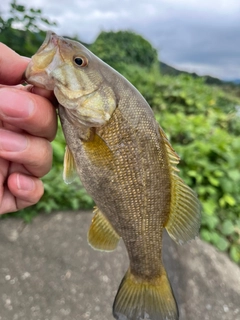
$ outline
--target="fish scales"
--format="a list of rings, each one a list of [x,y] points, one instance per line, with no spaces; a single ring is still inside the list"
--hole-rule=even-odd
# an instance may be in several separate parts
[[[135,128],[129,123],[122,120],[120,104],[108,124],[103,128],[97,131],[99,135],[106,143],[111,151],[111,155],[105,159],[101,158],[100,161],[104,163],[99,165],[99,155],[94,152],[94,158],[83,152],[79,145],[75,145],[71,146],[71,140],[68,144],[76,156],[76,167],[82,168],[79,173],[82,182],[90,194],[95,200],[98,207],[106,216],[110,221],[117,232],[122,237],[130,255],[130,261],[133,261],[132,269],[143,268],[142,274],[153,274],[160,272],[161,260],[158,258],[156,264],[152,264],[155,258],[161,256],[161,230],[169,212],[170,200],[170,182],[168,178],[169,172],[164,167],[161,171],[155,164],[159,165],[159,160],[164,159],[164,154],[160,153],[161,149],[158,146],[160,139],[152,129],[151,123],[147,125],[149,121],[143,118],[142,123],[137,130],[141,130],[141,125],[147,130],[148,126],[150,139],[146,133],[146,140],[139,141],[139,135]],[[95,178],[95,182],[93,185],[89,177],[89,167]],[[143,236],[150,230],[154,231],[149,234],[149,239]],[[164,207],[160,204],[168,200],[169,205]],[[164,190],[161,192],[162,183],[166,184]],[[107,203],[102,203],[102,199],[107,199]],[[156,219],[156,211],[160,217]],[[149,161],[152,165],[149,171]],[[148,246],[148,242],[153,244]],[[92,162],[96,163],[95,167]]]
[[[161,255],[161,230],[169,212],[170,200],[170,185],[168,177],[169,173],[162,164],[163,170],[160,170],[155,164],[159,164],[159,157],[163,163],[164,155],[159,147],[160,136],[156,135],[156,130],[152,131],[152,124],[145,115],[140,123],[138,124],[138,130],[133,126],[130,121],[123,121],[121,109],[125,107],[120,104],[114,113],[108,124],[103,128],[97,130],[98,135],[103,139],[110,149],[110,153],[106,154],[106,158],[100,157],[98,153],[93,152],[93,156],[89,156],[88,151],[92,153],[92,149],[87,147],[84,153],[85,147],[71,142],[76,140],[71,138],[67,143],[75,156],[76,167],[81,168],[79,172],[80,177],[83,184],[94,199],[98,207],[106,216],[111,222],[116,231],[122,237],[127,248],[130,257],[130,261],[133,261],[132,270],[138,268],[137,273],[150,276],[161,272],[161,261],[159,258]],[[146,134],[146,140],[139,141],[139,135],[138,131],[143,129],[140,127],[149,128],[149,134]],[[96,179],[94,185],[89,177],[92,173]],[[151,238],[145,238],[144,235],[150,230],[154,231],[150,233]],[[168,197],[169,206],[162,207],[161,203],[167,201]],[[160,193],[160,188],[163,182],[165,185],[164,191]],[[150,160],[152,164],[151,169],[146,170],[149,166]],[[102,199],[107,199],[107,202],[102,203]],[[156,211],[160,218],[156,219]],[[155,119],[151,119],[155,124]],[[88,145],[88,141],[84,144]]]
[[[77,42],[62,38],[50,32],[42,46],[33,58],[26,71],[26,77],[29,83],[53,90],[59,102],[59,115],[67,144],[64,162],[64,180],[69,183],[75,176],[75,168],[84,186],[96,203],[95,214],[88,233],[88,242],[96,249],[110,251],[115,249],[121,236],[126,247],[130,262],[129,268],[120,285],[113,307],[113,314],[116,319],[123,320],[179,320],[177,305],[162,260],[162,232],[165,227],[170,235],[177,243],[187,242],[196,236],[200,225],[200,206],[195,194],[177,175],[175,165],[179,162],[179,158],[173,150],[164,133],[157,123],[150,107],[138,91],[122,76],[95,56],[83,46]]]

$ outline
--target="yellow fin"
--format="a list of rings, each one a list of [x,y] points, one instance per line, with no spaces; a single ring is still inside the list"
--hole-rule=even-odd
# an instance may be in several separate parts
[[[64,164],[63,175],[63,179],[66,184],[68,184],[72,183],[74,179],[75,179],[77,175],[76,173],[76,169],[74,159],[72,154],[68,146],[66,146],[64,158]]]
[[[171,195],[171,206],[170,211],[169,218],[165,226],[170,236],[173,240],[179,244],[183,244],[188,241],[194,238],[198,235],[201,222],[200,204],[194,191],[186,185],[183,181],[175,172],[179,171],[176,167],[180,160],[180,158],[174,150],[171,145],[166,136],[164,132],[160,126],[160,134],[164,141],[165,145],[168,155],[170,167],[171,175],[172,186]]]
[[[168,140],[166,135],[164,131],[163,131],[161,127],[159,127],[160,134],[163,139],[165,146],[167,150],[168,155],[170,164],[171,164],[171,169],[175,171],[179,171],[175,166],[179,163],[180,159],[180,158],[173,148]]]
[[[131,274],[129,269],[121,283],[113,305],[113,316],[118,320],[157,320],[178,320],[179,318],[177,305],[169,282],[165,271],[163,268],[163,274],[158,278],[151,282],[146,280],[140,279]]]
[[[201,221],[200,204],[194,191],[185,184],[182,179],[172,172],[172,196],[170,213],[169,218],[167,222],[165,227],[169,234],[172,239],[179,244],[183,244],[188,241],[194,238],[198,235],[199,230]]]
[[[94,211],[95,214],[92,220],[92,223],[89,230],[88,235],[88,241],[91,246],[95,249],[105,251],[112,251],[116,248],[119,241],[120,237],[107,219],[101,212],[97,207]]]
[[[91,163],[95,166],[97,166],[101,168],[105,166],[106,166],[110,167],[112,162],[114,161],[114,157],[112,152],[109,147],[106,143],[103,138],[96,133],[92,135],[91,140],[83,142],[83,147],[84,151],[87,155],[88,158],[91,159]]]

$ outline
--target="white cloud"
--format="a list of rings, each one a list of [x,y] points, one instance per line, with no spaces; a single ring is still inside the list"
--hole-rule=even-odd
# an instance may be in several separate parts
[[[82,41],[92,42],[101,30],[132,30],[143,35],[147,39],[159,50],[161,59],[166,62],[179,68],[183,67],[200,73],[204,73],[226,78],[240,78],[240,50],[239,45],[240,17],[240,0],[234,0],[123,0],[119,1],[107,0],[74,0],[70,1],[62,0],[34,0],[30,2],[25,0],[17,0],[28,7],[41,8],[44,15],[58,22],[58,26],[53,30],[62,35],[78,35]],[[1,0],[0,11],[6,11],[10,0]]]

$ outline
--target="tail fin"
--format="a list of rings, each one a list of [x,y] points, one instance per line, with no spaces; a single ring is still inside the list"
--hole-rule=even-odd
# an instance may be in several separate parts
[[[178,320],[179,318],[177,305],[169,282],[165,270],[164,270],[162,275],[154,281],[151,282],[137,278],[128,270],[121,283],[113,305],[113,316],[118,320]]]

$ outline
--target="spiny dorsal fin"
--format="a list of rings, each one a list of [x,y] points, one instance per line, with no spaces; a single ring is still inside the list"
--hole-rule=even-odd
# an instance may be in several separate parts
[[[165,133],[162,129],[163,128],[159,127],[160,134],[164,141],[165,146],[169,157],[169,161],[171,165],[171,169],[175,171],[179,171],[176,167],[176,166],[179,162],[180,161],[180,157],[178,155],[172,147],[170,143],[167,138],[166,134]]]
[[[76,169],[74,159],[72,154],[68,146],[66,146],[64,158],[63,178],[63,179],[66,184],[71,184],[76,177],[77,176],[76,171]]]
[[[88,241],[91,246],[95,249],[105,251],[111,251],[115,250],[120,239],[120,236],[119,236],[105,216],[102,214],[100,210],[96,207],[94,211],[95,214],[92,220],[92,223],[89,230],[88,235]]]

